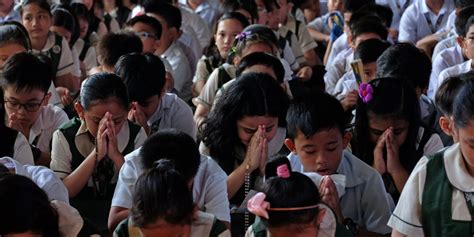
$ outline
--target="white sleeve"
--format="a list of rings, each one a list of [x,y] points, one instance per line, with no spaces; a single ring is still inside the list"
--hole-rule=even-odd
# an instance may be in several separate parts
[[[68,191],[63,182],[55,175],[53,171],[45,167],[39,166],[27,166],[26,168],[31,178],[42,190],[46,192],[50,200],[57,200],[69,204],[69,200]]]
[[[57,70],[56,77],[65,75],[70,73],[71,74],[75,75],[75,71],[76,67],[74,59],[70,48],[67,42],[64,38],[62,38],[61,53],[60,59]]]
[[[148,137],[148,136],[144,129],[141,127],[139,132],[135,138],[134,143],[134,148],[135,150],[141,147]]]
[[[88,71],[93,68],[97,66],[98,64],[97,60],[97,56],[95,48],[96,47],[90,46],[87,52],[83,62],[84,62],[87,71]]]
[[[421,203],[426,177],[426,166],[428,162],[428,157],[423,157],[417,164],[407,181],[404,187],[397,205],[388,223],[390,227],[398,232],[408,236],[418,236],[423,237],[424,235],[421,220]]]
[[[346,58],[339,56],[334,60],[334,63],[329,69],[324,76],[324,80],[325,84],[326,92],[332,95],[334,94],[335,87],[337,83],[344,74],[345,73],[345,69],[344,65]]]
[[[22,133],[18,132],[15,142],[14,146],[14,150],[13,159],[17,160],[19,162],[24,165],[34,165],[34,160],[30,145],[26,138]]]
[[[435,94],[439,86],[438,82],[438,78],[440,74],[444,69],[448,68],[448,66],[440,55],[438,55],[438,56],[434,58],[432,65],[432,71],[430,77],[428,92],[427,93],[428,97],[434,100],[435,98]]]
[[[191,109],[182,99],[178,98],[176,98],[175,104],[176,110],[173,110],[173,114],[170,115],[172,116],[171,120],[173,124],[171,127],[176,128],[189,135],[194,139],[196,139],[197,128],[196,127],[196,123],[194,122],[193,113]]]
[[[425,145],[423,149],[424,153],[422,154],[425,156],[432,155],[445,147],[439,135],[435,133],[433,133],[428,141]]]
[[[111,206],[127,208],[130,209],[132,206],[132,195],[135,184],[138,178],[139,169],[132,160],[125,157],[125,162],[121,168],[119,174],[118,179],[112,200]],[[131,159],[138,159],[138,157],[134,157]]]
[[[225,173],[215,161],[211,160],[208,163],[209,171],[212,175],[206,180],[206,184],[205,208],[206,212],[214,214],[216,218],[222,221],[230,222],[230,214],[228,197],[227,192],[227,176]]]
[[[285,47],[283,50],[283,56],[286,61],[287,61],[291,68],[291,69],[295,71],[299,69],[299,64],[296,60],[295,56],[290,46],[289,45],[288,41],[286,41]]]
[[[411,6],[407,8],[405,12],[403,14],[400,21],[399,32],[398,41],[401,42],[409,42],[414,44],[416,43],[417,29],[417,24],[418,20],[416,16],[415,17],[415,12],[414,5],[411,5]]]
[[[66,139],[61,131],[58,130],[54,132],[52,142],[51,160],[50,167],[60,179],[63,179],[69,175],[72,171],[71,165],[72,159],[72,154],[70,150],[69,145]]]

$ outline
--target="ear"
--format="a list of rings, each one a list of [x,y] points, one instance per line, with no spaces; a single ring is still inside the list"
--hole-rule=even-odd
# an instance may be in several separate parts
[[[444,133],[450,136],[454,135],[453,134],[453,131],[450,120],[446,117],[445,116],[441,116],[439,119],[439,123],[440,127]]]
[[[156,48],[157,50],[161,45],[161,40],[155,40],[154,44],[154,48],[156,52]]]
[[[46,93],[46,94],[44,98],[43,103],[42,105],[45,106],[48,104],[50,99],[52,95],[51,92],[50,92]]]
[[[84,120],[85,119],[84,116],[84,110],[82,106],[79,102],[76,102],[74,105],[74,107],[77,113],[80,118],[80,119]]]
[[[169,27],[169,33],[171,36],[173,40],[177,40],[180,36],[181,32],[180,34],[181,31],[175,27],[171,27],[170,29]]]
[[[318,215],[316,219],[316,224],[318,227],[319,230],[319,227],[322,222],[323,221],[326,214],[326,210],[327,209],[319,208]]]
[[[354,135],[350,132],[345,132],[343,135],[343,148],[346,149],[350,142],[353,136]]]
[[[353,35],[352,34],[348,34],[347,37],[348,44],[354,51],[356,47],[355,46],[353,41],[356,39],[353,39]]]
[[[284,142],[287,148],[292,152],[296,154],[296,150],[295,145],[293,139],[287,138],[286,138]]]
[[[463,48],[464,44],[464,39],[463,41],[464,38],[460,36],[458,36],[457,38],[456,36],[456,41],[461,48]]]
[[[233,59],[233,65],[237,67],[239,63],[241,58],[239,56],[235,55]]]

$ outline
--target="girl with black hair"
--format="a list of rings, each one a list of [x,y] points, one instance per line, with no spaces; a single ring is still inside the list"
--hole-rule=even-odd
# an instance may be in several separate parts
[[[269,155],[276,154],[282,146],[286,133],[284,128],[286,111],[289,103],[288,97],[275,79],[266,74],[258,73],[245,73],[224,93],[209,116],[200,127],[202,134],[201,153],[211,155],[229,176],[227,182],[228,194],[231,204],[240,205],[249,190],[256,187],[261,180],[257,178],[262,176]]]
[[[235,38],[243,29],[249,25],[249,23],[243,15],[237,12],[231,12],[223,15],[217,22],[213,37],[208,47],[204,51],[204,57],[199,60],[196,68],[196,72],[193,81],[193,92],[197,95],[200,93],[212,71],[224,63],[232,48]]]
[[[474,109],[474,101],[473,97],[474,89],[474,78],[471,74],[462,85],[454,99],[453,106],[453,133],[459,138],[459,142],[432,155],[423,157],[416,165],[406,183],[397,206],[388,223],[393,230],[392,236],[465,236],[472,235],[472,217],[474,213],[473,193],[474,189],[474,153],[472,144],[474,136]]]
[[[130,103],[126,87],[121,79],[114,74],[106,73],[99,73],[91,76],[83,83],[79,101],[75,105],[79,118],[75,118],[66,123],[53,135],[51,168],[63,181],[69,192],[72,206],[76,207],[84,218],[91,223],[95,223],[95,228],[91,233],[103,233],[107,231],[107,222],[112,196],[115,188],[116,176],[124,161],[124,156],[141,146],[147,136],[143,128],[127,120],[128,111],[130,107]]]
[[[0,69],[2,68],[5,61],[12,55],[18,52],[23,52],[31,50],[31,44],[29,40],[28,33],[24,27],[20,23],[11,21],[8,21],[0,23]]]
[[[378,78],[366,84],[362,83],[359,90],[359,97],[356,110],[355,132],[354,130],[355,140],[352,147],[354,154],[366,163],[374,168],[383,176],[386,188],[396,202],[409,176],[419,159],[424,155],[431,155],[443,147],[440,137],[421,125],[420,118],[420,109],[415,90],[409,82],[396,78]]]
[[[216,237],[230,237],[230,232],[223,223],[218,220],[211,214],[199,211],[194,204],[190,184],[176,169],[172,161],[165,159],[161,159],[155,162],[155,167],[150,169],[140,176],[135,185],[135,190],[133,196],[133,205],[130,211],[130,217],[119,224],[114,232],[114,237],[123,237],[134,236],[130,233],[139,233],[142,237],[161,236],[184,236],[199,237],[203,236]]]

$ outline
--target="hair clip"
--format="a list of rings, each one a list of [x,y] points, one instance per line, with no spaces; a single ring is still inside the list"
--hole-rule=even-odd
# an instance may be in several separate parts
[[[235,39],[239,41],[244,40],[253,33],[250,31],[245,31],[243,32],[242,32],[236,35]]]
[[[368,103],[372,99],[373,95],[373,87],[368,83],[361,83],[359,87],[359,96],[362,100],[364,103]]]
[[[237,50],[237,48],[238,47],[234,46],[230,49],[230,55],[232,55],[236,54]]]
[[[289,178],[290,176],[290,172],[288,168],[287,164],[283,164],[277,167],[277,176],[281,178]]]

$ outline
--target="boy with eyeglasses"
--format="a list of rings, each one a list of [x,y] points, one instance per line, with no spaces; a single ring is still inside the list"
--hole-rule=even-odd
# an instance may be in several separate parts
[[[47,58],[33,55],[29,53],[19,53],[11,57],[5,62],[1,79],[1,84],[4,91],[4,104],[7,117],[6,120],[7,126],[20,132],[28,139],[33,153],[35,164],[49,167],[51,147],[52,134],[60,125],[69,120],[66,114],[61,108],[47,103],[52,95],[47,92],[54,76],[52,72],[50,63]]]

